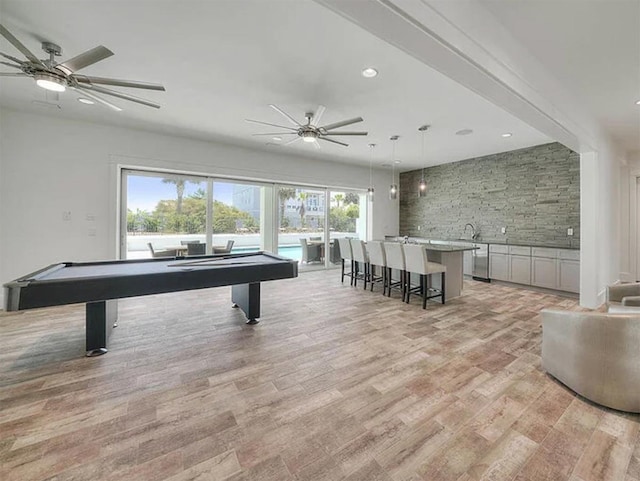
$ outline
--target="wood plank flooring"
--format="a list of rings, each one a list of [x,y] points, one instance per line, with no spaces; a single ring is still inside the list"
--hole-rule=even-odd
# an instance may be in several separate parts
[[[297,279],[263,284],[263,318],[258,326],[247,326],[241,313],[230,308],[229,287],[131,299],[120,301],[120,322],[113,335],[107,356],[84,358],[84,305],[0,314],[0,478],[4,481],[164,480],[355,481],[640,481],[640,417],[603,408],[582,399],[545,374],[540,365],[541,326],[538,312],[543,308],[577,309],[576,300],[503,286],[466,281],[464,295],[443,305],[431,302],[424,312],[417,297],[409,304],[340,283],[338,271],[304,273]]]

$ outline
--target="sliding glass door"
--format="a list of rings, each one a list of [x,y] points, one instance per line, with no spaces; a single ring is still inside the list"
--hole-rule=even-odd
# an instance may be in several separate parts
[[[126,214],[126,239],[121,257],[131,259],[167,255],[180,255],[187,252],[189,242],[205,243],[206,237],[207,205],[207,179],[183,176],[140,172],[126,174],[126,180],[123,184],[126,202],[124,207]]]
[[[366,238],[366,196],[362,192],[302,186],[249,182],[201,176],[123,169],[121,179],[122,195],[120,258],[130,259],[169,256],[251,252],[262,250],[277,253],[285,257],[299,261],[299,270],[312,270],[340,265],[340,252],[336,238]]]
[[[213,200],[212,207],[213,211],[212,226],[213,237],[212,241],[214,252],[243,252],[253,252],[261,250],[261,217],[263,212],[262,201],[265,187],[253,184],[213,180]]]
[[[300,269],[312,269],[323,268],[325,264],[326,240],[325,236],[326,220],[326,190],[292,186],[279,186],[277,190],[278,204],[278,253],[285,257],[298,260]]]
[[[330,254],[328,262],[334,265],[339,264],[341,259],[338,242],[335,240],[341,238],[353,238],[366,240],[366,220],[367,216],[366,207],[367,205],[366,194],[350,191],[336,191],[329,191],[330,205],[329,212]]]
[[[264,200],[272,190],[271,186],[252,183],[234,182],[195,176],[187,176],[139,171],[123,170],[122,178],[123,208],[121,225],[127,225],[121,244],[121,257],[128,259],[167,256],[257,251],[271,246],[261,236],[261,225],[264,221],[265,213],[263,207]]]

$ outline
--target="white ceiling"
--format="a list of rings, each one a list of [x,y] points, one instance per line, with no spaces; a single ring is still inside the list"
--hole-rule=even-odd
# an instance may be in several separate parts
[[[634,104],[640,99],[640,0],[520,0],[516,1],[494,0],[479,0],[509,31],[520,42],[563,84],[571,89],[606,130],[628,150],[640,150],[640,106]]]
[[[3,24],[36,54],[46,56],[39,47],[42,39],[60,44],[65,60],[101,43],[115,52],[115,56],[82,70],[83,74],[163,83],[168,92],[128,91],[162,104],[160,111],[109,97],[125,111],[118,113],[99,106],[85,106],[76,101],[77,94],[68,91],[59,96],[60,109],[41,106],[46,94],[31,79],[7,78],[0,79],[0,104],[13,109],[166,132],[263,148],[350,162],[368,163],[370,142],[380,144],[375,154],[375,164],[390,162],[391,151],[390,135],[399,134],[395,157],[401,160],[401,171],[550,142],[547,137],[472,92],[310,0],[266,1],[262,0],[204,1],[190,2],[133,0],[123,1],[34,0],[1,1],[0,18]],[[244,122],[245,117],[286,125],[286,121],[267,106],[272,102],[302,121],[305,111],[314,110],[319,103],[327,106],[323,124],[360,116],[366,121],[345,128],[349,130],[369,130],[369,137],[346,138],[350,148],[324,143],[320,152],[302,141],[288,147],[264,145],[270,137],[254,137],[250,134],[274,130]],[[426,123],[433,127],[426,135],[426,162],[422,159],[419,126]],[[372,64],[381,72],[376,79],[363,79],[361,69]],[[2,38],[0,51],[16,56],[21,55]],[[469,128],[475,130],[471,136],[456,136],[455,131]],[[513,132],[513,138],[501,138],[502,132]]]

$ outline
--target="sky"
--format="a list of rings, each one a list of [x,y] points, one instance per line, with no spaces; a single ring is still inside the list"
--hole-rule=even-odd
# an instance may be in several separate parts
[[[135,212],[138,209],[153,212],[159,200],[175,200],[177,196],[175,184],[163,183],[161,177],[134,175],[129,175],[127,179],[127,208]],[[232,205],[233,184],[218,182],[214,182],[214,199]],[[195,183],[187,182],[185,186],[184,196],[185,198],[194,193],[200,188],[206,190],[206,182]]]

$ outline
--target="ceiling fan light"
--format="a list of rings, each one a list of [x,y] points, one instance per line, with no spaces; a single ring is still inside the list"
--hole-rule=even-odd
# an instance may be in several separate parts
[[[308,131],[302,133],[302,137],[303,141],[310,143],[315,141],[317,136],[314,132],[310,131]]]
[[[44,73],[39,73],[34,76],[37,85],[42,88],[52,91],[57,92],[63,92],[67,89],[62,80],[58,79],[56,76]]]

